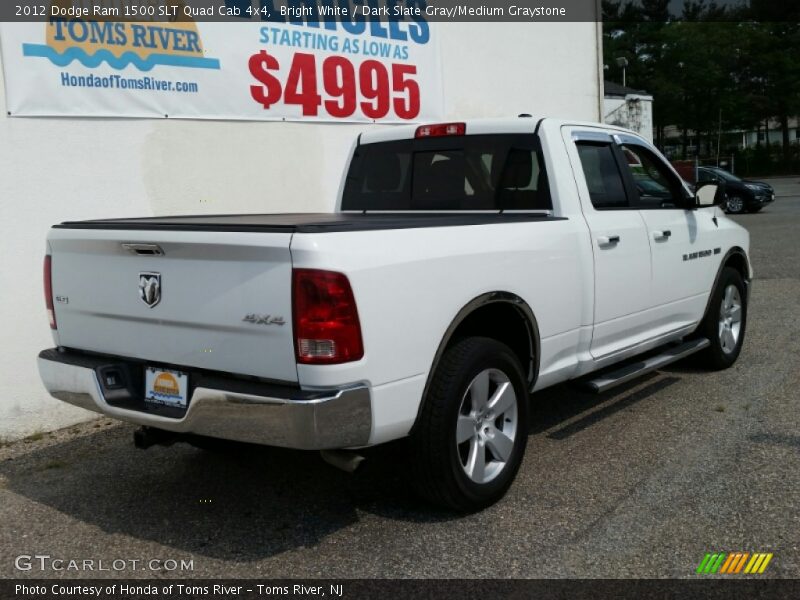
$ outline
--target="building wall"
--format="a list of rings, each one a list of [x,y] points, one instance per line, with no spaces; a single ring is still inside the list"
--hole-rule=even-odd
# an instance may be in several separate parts
[[[4,81],[0,75],[0,250],[0,269],[5,291],[0,297],[0,333],[2,340],[0,411],[0,439],[12,439],[77,422],[94,416],[49,398],[38,380],[35,355],[52,344],[43,303],[41,272],[48,226],[63,220],[190,213],[331,211],[345,158],[355,135],[367,125],[292,123],[109,119],[6,118]],[[598,29],[594,23],[538,24],[433,24],[440,32],[447,119],[518,115],[524,113],[600,121]]]
[[[636,132],[651,142],[653,141],[652,96],[629,95],[625,98],[611,97],[604,99],[604,122],[608,124],[627,128]]]
[[[763,129],[759,140],[759,134],[755,131],[749,131],[742,133],[742,138],[738,145],[742,148],[748,148],[756,146],[759,141],[764,146],[765,143],[783,145],[783,132],[779,129],[769,129],[768,143],[766,133]],[[789,140],[790,144],[800,144],[800,128],[789,127]]]

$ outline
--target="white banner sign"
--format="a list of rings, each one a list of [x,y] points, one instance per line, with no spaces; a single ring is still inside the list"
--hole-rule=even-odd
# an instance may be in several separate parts
[[[45,23],[7,23],[0,25],[0,34],[8,110],[12,116],[142,117],[218,119],[412,122],[440,119],[443,113],[440,54],[434,26],[422,20],[383,22],[347,19],[318,23],[249,21],[233,23],[178,21],[173,23],[51,19]]]

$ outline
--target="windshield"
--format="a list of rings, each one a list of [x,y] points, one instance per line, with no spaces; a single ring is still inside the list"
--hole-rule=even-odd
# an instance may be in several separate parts
[[[532,135],[511,135],[456,136],[393,141],[362,145],[356,148],[345,183],[342,201],[342,210],[418,211],[423,210],[448,211],[483,210],[549,210],[552,206],[545,172],[536,140]]]

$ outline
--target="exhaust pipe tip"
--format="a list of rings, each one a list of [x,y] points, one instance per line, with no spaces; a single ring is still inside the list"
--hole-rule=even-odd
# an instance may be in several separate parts
[[[133,432],[134,447],[145,450],[155,445],[169,446],[178,441],[179,434],[151,427],[143,426]]]
[[[341,450],[322,450],[320,453],[322,459],[332,466],[349,473],[354,473],[365,459],[365,457],[353,451]]]
[[[134,431],[133,436],[134,446],[139,449],[148,449],[152,445],[149,441],[149,437],[142,427]]]

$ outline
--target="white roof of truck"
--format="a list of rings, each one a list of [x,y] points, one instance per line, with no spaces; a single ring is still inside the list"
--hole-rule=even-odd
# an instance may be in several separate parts
[[[412,125],[389,126],[371,129],[362,133],[360,137],[360,143],[365,144],[414,138],[416,130],[422,125],[430,125],[438,123],[466,123],[466,135],[483,134],[499,134],[532,133],[541,119],[545,119],[548,127],[559,127],[563,125],[594,127],[637,135],[633,132],[616,126],[600,123],[535,116],[526,117],[483,119],[451,119],[428,123],[420,123]]]

